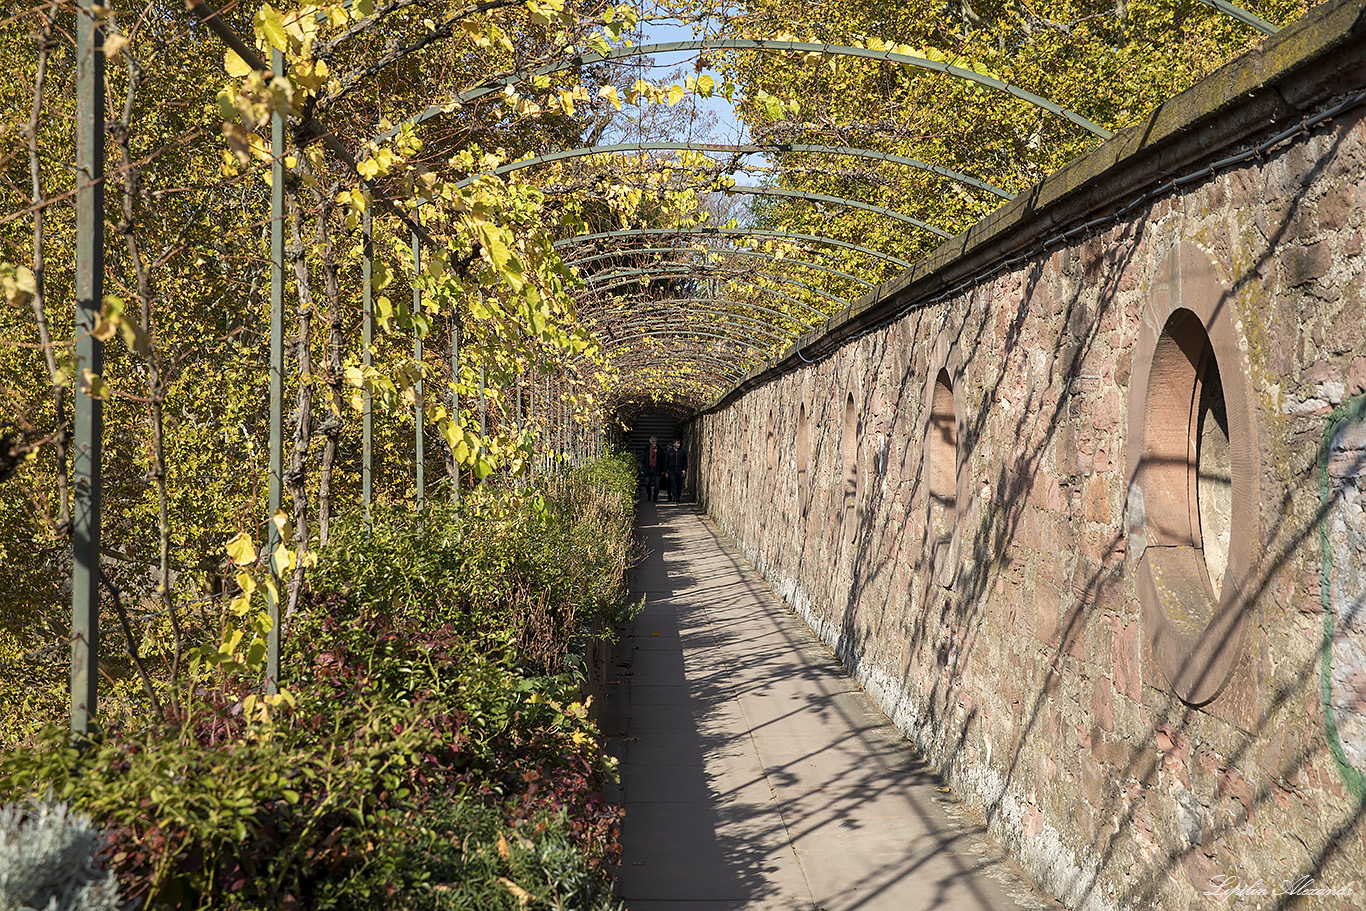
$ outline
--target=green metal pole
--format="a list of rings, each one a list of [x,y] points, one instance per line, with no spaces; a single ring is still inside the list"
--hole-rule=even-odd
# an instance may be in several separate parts
[[[485,366],[481,364],[479,370],[479,400],[480,454],[482,455],[484,451],[484,442],[487,432],[487,411],[485,387]]]
[[[281,508],[283,491],[284,270],[284,118],[276,111],[271,122],[272,162],[270,249],[270,299],[271,303],[269,369],[269,504],[268,541],[270,568],[277,588],[267,593],[271,629],[267,636],[267,659],[265,689],[268,695],[278,693],[280,677],[281,618],[278,595],[280,574],[274,555],[280,543],[280,530],[272,519]],[[277,49],[272,55],[272,67],[277,74],[284,71],[283,57]]]
[[[459,409],[460,405],[457,387],[460,375],[459,360],[459,312],[453,312],[450,316],[450,360],[451,370],[450,405],[451,419],[456,422],[457,429],[461,426]],[[451,455],[454,472],[452,480],[452,502],[458,505],[460,498],[460,467],[453,450]]]
[[[103,299],[104,171],[104,30],[96,20],[94,0],[81,0],[77,13],[76,228],[75,275],[75,351],[82,376],[97,380],[103,372],[103,344],[92,335]],[[73,502],[71,529],[73,545],[70,732],[82,738],[92,732],[97,711],[100,577],[102,427],[102,402],[90,394],[96,390],[78,383],[74,398],[72,465]]]
[[[522,439],[522,432],[524,428],[522,394],[523,396],[523,372],[519,362],[515,378],[515,423],[518,439]],[[523,485],[524,478],[518,478],[517,485],[520,489]]]
[[[374,330],[374,313],[372,279],[373,273],[373,231],[371,211],[367,205],[363,217],[362,274],[363,304],[363,341],[362,362],[368,373],[373,361],[372,349]],[[366,529],[371,528],[373,493],[373,408],[372,395],[367,384],[363,391],[362,440],[362,499]]]
[[[417,506],[420,511],[425,505],[425,472],[423,383],[420,375],[415,385],[414,410],[416,429],[415,441],[416,451],[416,486]],[[413,313],[415,317],[422,312],[422,296],[417,277],[421,267],[421,236],[413,229],[411,239],[413,266]],[[415,325],[414,332],[414,360],[420,367],[423,361],[423,344],[420,330]]]

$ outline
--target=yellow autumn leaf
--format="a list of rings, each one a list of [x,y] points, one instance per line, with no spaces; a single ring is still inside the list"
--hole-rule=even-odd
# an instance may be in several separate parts
[[[229,48],[225,51],[224,58],[224,68],[229,76],[240,78],[249,75],[252,71],[252,67],[248,64],[233,50]]]
[[[227,542],[225,550],[230,559],[238,565],[247,565],[256,561],[256,549],[252,538],[245,532],[240,532]]]
[[[13,269],[12,273],[0,274],[0,285],[3,285],[3,292],[6,299],[11,305],[18,306],[26,305],[36,294],[37,290],[35,276],[31,269],[25,266],[18,266]]]
[[[517,900],[520,909],[525,909],[534,898],[534,895],[515,883],[505,877],[499,877],[498,882],[508,889]]]

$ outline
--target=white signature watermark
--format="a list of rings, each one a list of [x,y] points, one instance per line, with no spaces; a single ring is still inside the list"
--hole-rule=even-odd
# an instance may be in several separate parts
[[[1227,903],[1236,898],[1267,898],[1287,896],[1307,896],[1346,897],[1356,894],[1358,884],[1354,881],[1346,884],[1333,886],[1319,885],[1313,877],[1307,875],[1285,880],[1278,885],[1260,879],[1249,883],[1234,874],[1211,877],[1210,888],[1202,894],[1215,901]]]

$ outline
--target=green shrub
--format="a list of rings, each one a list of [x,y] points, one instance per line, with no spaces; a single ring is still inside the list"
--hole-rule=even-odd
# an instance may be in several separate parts
[[[126,899],[147,908],[249,911],[284,908],[576,908],[611,909],[608,867],[617,855],[618,814],[599,794],[611,770],[569,667],[573,644],[615,609],[630,548],[629,501],[606,484],[614,469],[596,467],[522,491],[486,488],[456,510],[430,509],[419,516],[377,511],[372,529],[343,528],[311,576],[284,638],[287,699],[266,711],[253,693],[258,685],[239,664],[224,664],[180,700],[181,713],[155,722],[134,718],[116,721],[78,753],[62,731],[51,730],[8,754],[0,766],[0,800],[49,792],[90,814],[107,834],[104,856]]]

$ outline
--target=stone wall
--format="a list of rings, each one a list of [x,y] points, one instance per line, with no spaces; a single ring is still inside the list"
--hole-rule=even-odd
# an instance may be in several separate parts
[[[1286,907],[1285,884],[1337,892],[1301,897],[1295,907],[1366,908],[1366,517],[1366,257],[1366,105],[1351,108],[1249,160],[1208,170],[1209,165],[1365,87],[1361,2],[1331,4],[1153,116],[979,226],[749,380],[690,427],[699,499],[775,589],[845,661],[862,685],[1049,891],[1078,908]],[[1267,117],[1249,78],[1285,109]],[[1171,177],[1207,170],[1174,190]],[[1089,220],[1091,229],[1050,240]]]

